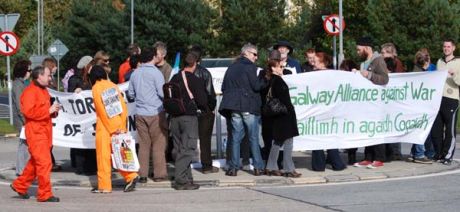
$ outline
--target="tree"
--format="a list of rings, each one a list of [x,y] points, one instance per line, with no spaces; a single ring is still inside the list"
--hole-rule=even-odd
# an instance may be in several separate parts
[[[374,38],[377,44],[382,44],[388,42],[394,43],[398,49],[398,53],[407,66],[412,67],[412,63],[415,53],[421,48],[426,46],[431,52],[432,63],[437,61],[433,58],[438,58],[442,56],[442,41],[446,38],[450,38],[457,41],[459,37],[460,27],[460,18],[458,15],[460,11],[460,7],[459,3],[452,3],[442,0],[406,0],[402,1],[380,0],[370,0],[367,8],[369,16],[368,20],[370,24],[369,27]]]
[[[142,46],[152,45],[156,41],[162,41],[166,43],[168,47],[168,52],[173,52],[168,56],[172,59],[177,51],[184,52],[187,46],[194,44],[201,45],[206,50],[212,53],[217,44],[212,30],[215,24],[215,19],[217,16],[217,11],[211,8],[208,4],[201,0],[159,0],[155,1],[145,0],[136,1],[135,12],[136,16],[135,23],[136,41]]]
[[[262,49],[270,47],[278,40],[283,38],[286,34],[283,30],[284,28],[286,15],[285,14],[285,0],[274,0],[270,1],[262,0],[248,0],[244,1],[232,0],[222,0],[220,5],[222,13],[218,29],[219,35],[219,43],[226,48],[219,51],[218,56],[233,56],[238,55],[241,47],[246,43],[250,42],[258,46]]]

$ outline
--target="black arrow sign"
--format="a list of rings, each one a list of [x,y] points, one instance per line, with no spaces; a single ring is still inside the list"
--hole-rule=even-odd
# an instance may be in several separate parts
[[[331,20],[333,28],[332,26],[332,32],[335,32],[336,30],[335,25],[336,27],[336,19],[333,19]]]
[[[9,50],[9,38],[10,37],[6,36],[5,36],[4,40],[5,38],[6,48],[6,52],[10,51]]]

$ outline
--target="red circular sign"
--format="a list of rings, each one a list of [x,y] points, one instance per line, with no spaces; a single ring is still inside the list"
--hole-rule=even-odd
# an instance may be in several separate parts
[[[18,37],[15,33],[6,31],[1,33],[0,34],[0,54],[6,56],[10,56],[15,54],[18,50],[20,45],[20,41]]]
[[[331,35],[335,36],[340,34],[339,25],[339,17],[337,14],[333,14],[326,17],[323,22],[323,27],[326,32],[330,35]],[[343,18],[342,19],[342,32],[344,28],[345,30],[345,22]]]

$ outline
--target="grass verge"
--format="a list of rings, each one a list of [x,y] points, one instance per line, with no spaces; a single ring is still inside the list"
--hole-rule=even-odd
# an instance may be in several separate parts
[[[14,128],[15,127],[9,124],[9,119],[0,119],[0,135],[2,136],[6,134],[17,133],[16,129]]]

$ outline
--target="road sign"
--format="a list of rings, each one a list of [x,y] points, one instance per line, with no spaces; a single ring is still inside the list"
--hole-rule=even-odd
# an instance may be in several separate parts
[[[335,36],[340,34],[339,25],[339,16],[335,14],[333,14],[324,18],[323,23],[323,27],[328,34],[331,35]],[[342,32],[345,28],[345,22],[342,18]]]
[[[49,54],[53,56],[56,60],[60,60],[69,50],[58,38],[57,40],[55,40],[47,50]]]
[[[35,54],[31,56],[30,55],[29,59],[31,62],[31,67],[34,68],[39,65],[41,65],[44,59],[50,56],[44,55],[35,55]]]
[[[0,34],[0,54],[5,56],[9,56],[14,54],[18,51],[20,43],[20,41],[16,34],[12,32],[3,32],[1,33]]]
[[[2,30],[3,31],[13,31],[14,28],[20,16],[20,14],[15,13],[13,14],[0,14],[0,27]],[[5,24],[6,22],[6,26]]]

